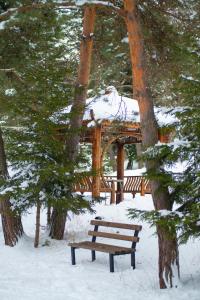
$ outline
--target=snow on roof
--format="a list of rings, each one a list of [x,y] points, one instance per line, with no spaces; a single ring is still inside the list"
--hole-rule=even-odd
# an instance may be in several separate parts
[[[110,86],[106,90],[101,92],[99,96],[87,99],[87,105],[86,110],[84,116],[84,120],[90,120],[91,118],[90,111],[93,110],[95,120],[115,120],[124,121],[139,122],[139,112],[138,101],[119,95],[115,87]]]
[[[139,110],[138,101],[136,100],[119,95],[119,94],[115,87],[109,86],[103,91],[101,91],[99,95],[92,98],[86,99],[86,106],[84,115],[83,120],[91,120],[87,127],[93,127],[96,123],[92,119],[91,115],[93,115],[95,121],[99,122],[105,120],[113,121],[118,120],[122,122],[140,122]],[[177,120],[173,114],[168,108],[164,107],[155,107],[154,109],[155,113],[158,123],[161,127],[177,122]],[[65,113],[69,113],[71,109],[71,106],[66,107],[53,115],[53,119],[55,120],[61,115]]]

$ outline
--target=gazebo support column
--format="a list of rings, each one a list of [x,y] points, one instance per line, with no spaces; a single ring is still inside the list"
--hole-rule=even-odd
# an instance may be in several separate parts
[[[117,204],[124,200],[123,188],[124,174],[124,145],[119,143],[117,145],[117,180],[122,180],[122,182],[117,182],[117,189],[116,200],[116,204]]]
[[[101,127],[95,127],[93,131],[93,135],[92,154],[92,169],[94,173],[93,179],[92,192],[92,197],[95,198],[100,197],[100,178],[101,160]]]

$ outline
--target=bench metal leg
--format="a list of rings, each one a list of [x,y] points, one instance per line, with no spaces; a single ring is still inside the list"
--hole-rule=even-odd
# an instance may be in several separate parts
[[[131,255],[131,265],[133,268],[134,270],[135,268],[135,252],[132,252]]]
[[[92,257],[92,261],[95,261],[96,257],[95,251],[93,250],[91,251]]]
[[[75,265],[76,264],[75,255],[75,249],[77,248],[71,247],[71,257],[72,265]]]
[[[110,268],[110,272],[114,272],[114,255],[113,254],[109,254],[109,258]]]

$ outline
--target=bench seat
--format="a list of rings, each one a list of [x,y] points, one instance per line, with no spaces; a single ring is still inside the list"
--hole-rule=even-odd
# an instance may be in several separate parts
[[[125,254],[129,254],[136,251],[135,250],[135,249],[130,248],[126,247],[122,247],[108,244],[94,242],[88,241],[82,241],[84,242],[76,243],[70,243],[69,246],[76,248],[81,248],[85,249],[98,251],[101,252],[110,253],[116,255]]]

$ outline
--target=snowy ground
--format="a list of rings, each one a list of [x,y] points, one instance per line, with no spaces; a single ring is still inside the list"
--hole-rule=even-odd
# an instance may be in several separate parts
[[[90,251],[86,250],[77,250],[76,256],[77,262],[76,266],[71,266],[70,248],[66,245],[70,241],[77,241],[86,239],[90,220],[98,214],[108,220],[122,222],[129,222],[127,215],[127,207],[134,207],[148,209],[152,209],[152,202],[150,194],[141,198],[138,194],[134,200],[130,196],[126,196],[126,200],[119,205],[109,205],[104,203],[96,205],[96,215],[87,214],[79,216],[71,216],[71,220],[67,221],[66,241],[60,241],[50,240],[50,246],[42,246],[48,237],[43,228],[42,235],[41,244],[38,249],[33,249],[34,223],[34,214],[26,215],[23,220],[26,235],[15,248],[10,248],[3,245],[2,229],[0,228],[0,300],[105,300],[151,300],[174,300],[200,300],[200,241],[191,241],[186,245],[180,247],[181,277],[181,282],[178,288],[166,290],[159,290],[158,284],[157,267],[157,258],[158,254],[157,241],[153,228],[149,228],[149,224],[143,224],[143,229],[140,235],[140,241],[138,245],[138,250],[136,254],[136,269],[132,270],[130,266],[130,255],[121,256],[115,258],[115,273],[109,273],[108,254],[101,253],[97,252],[97,260],[92,263],[91,258]],[[45,225],[45,211],[43,215],[42,225]],[[135,220],[134,223],[140,223]]]

